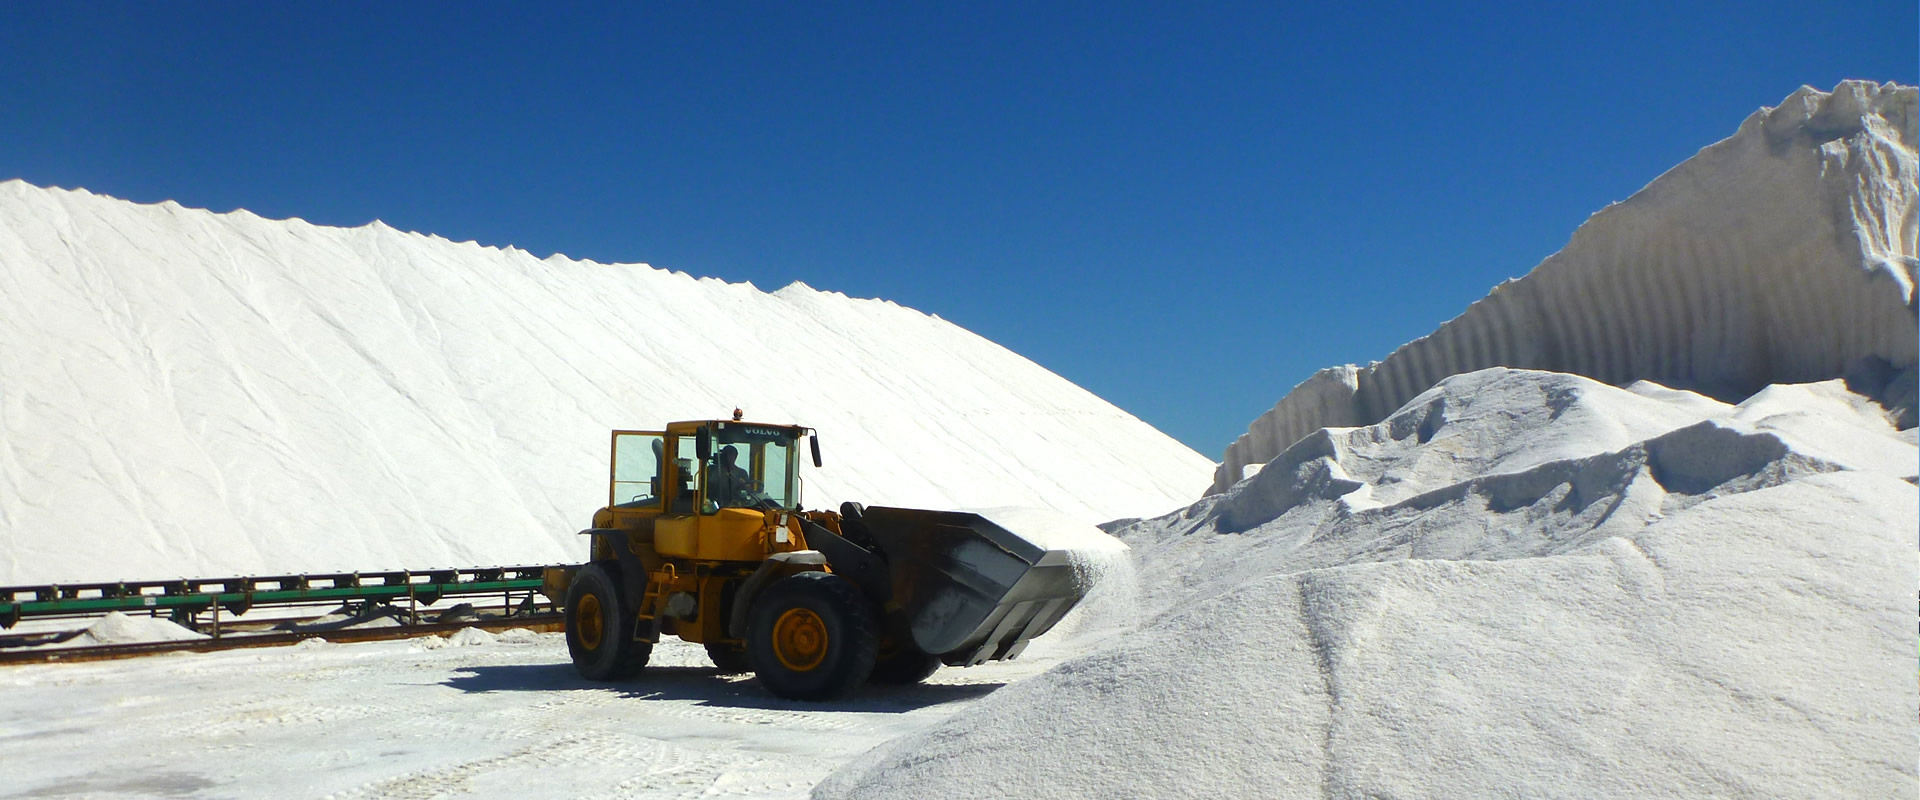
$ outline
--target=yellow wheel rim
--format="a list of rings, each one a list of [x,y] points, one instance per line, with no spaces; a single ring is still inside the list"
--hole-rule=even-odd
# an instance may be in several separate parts
[[[579,600],[576,612],[576,629],[581,645],[588,650],[597,650],[602,642],[604,628],[600,602],[596,594],[585,594]]]
[[[794,608],[786,611],[778,618],[773,628],[773,648],[775,656],[785,668],[798,672],[810,671],[820,666],[826,656],[828,645],[828,635],[825,624],[821,617],[810,609]]]

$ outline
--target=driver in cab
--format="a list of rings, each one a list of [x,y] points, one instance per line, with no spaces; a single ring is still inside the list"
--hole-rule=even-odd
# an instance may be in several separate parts
[[[753,482],[747,471],[737,465],[738,451],[734,445],[725,445],[716,455],[716,461],[708,466],[707,485],[709,499],[720,507],[734,507],[752,505]]]

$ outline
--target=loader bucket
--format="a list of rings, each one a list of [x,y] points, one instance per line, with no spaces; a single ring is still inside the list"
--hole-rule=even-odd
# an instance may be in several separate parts
[[[864,509],[863,522],[889,563],[893,597],[907,613],[914,645],[956,667],[1016,657],[1031,638],[1046,632],[1080,601],[1091,587],[1088,570],[1075,568],[1098,550],[1108,554],[1125,550],[1125,545],[1090,526],[1039,513],[1010,510],[972,512],[872,507]]]

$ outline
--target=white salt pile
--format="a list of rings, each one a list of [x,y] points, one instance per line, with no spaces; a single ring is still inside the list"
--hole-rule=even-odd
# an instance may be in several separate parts
[[[207,639],[207,635],[186,628],[162,618],[130,615],[115,611],[96,620],[75,637],[49,647],[71,647]]]
[[[1127,634],[1140,625],[1143,616],[1140,579],[1131,553],[1123,549],[1093,551],[1075,556],[1074,566],[1076,584],[1089,588],[1072,610],[1044,635],[1031,640],[1021,658],[1034,659],[1078,654],[1107,643],[1113,636]]]
[[[493,634],[482,629],[469,627],[461,629],[448,637],[448,643],[453,646],[483,646],[493,644],[497,637]]]
[[[429,636],[417,638],[414,642],[416,647],[426,650],[437,650],[449,647],[486,646],[501,643],[521,645],[545,643],[540,634],[524,628],[510,629],[496,634],[483,629],[470,627],[461,629],[447,636]]]
[[[1644,383],[1630,391],[1563,374],[1494,369],[1448,379],[1378,425],[1310,436],[1229,493],[1120,531],[1141,559],[1143,623],[1104,648],[997,692],[947,721],[867,754],[816,788],[815,797],[992,796],[1016,787],[1022,797],[1170,796],[1505,797],[1894,796],[1912,791],[1919,749],[1910,732],[1920,704],[1913,677],[1912,622],[1920,450],[1874,406],[1849,397],[1837,383],[1778,388],[1737,407]]]
[[[120,200],[9,181],[0,184],[0,399],[11,412],[0,416],[0,485],[0,583],[563,562],[584,555],[575,534],[606,501],[608,430],[722,416],[740,406],[751,419],[805,423],[820,430],[826,467],[806,472],[807,507],[831,508],[843,500],[914,507],[1049,505],[1087,523],[1177,509],[1207,485],[1211,461],[1042,367],[948,322],[905,307],[792,285],[774,292],[637,265],[603,265],[400,232],[378,223],[350,230]]]
[[[527,628],[512,628],[493,635],[495,641],[513,644],[538,644],[546,641],[541,634]]]
[[[1038,546],[1068,554],[1076,585],[1086,593],[1070,613],[1042,636],[1031,640],[1025,652],[1031,657],[1074,650],[1136,620],[1139,609],[1134,601],[1138,591],[1133,561],[1126,544],[1101,529],[1049,509],[1028,507],[969,509]]]
[[[364,606],[357,604],[348,604],[334,609],[323,615],[307,619],[290,620],[275,626],[279,630],[298,632],[318,632],[334,630],[398,627],[405,623],[406,611],[394,607]]]
[[[1724,399],[1740,399],[1770,384],[1805,383],[1915,364],[1920,341],[1914,309],[1920,184],[1916,179],[1916,88],[1848,80],[1829,93],[1803,87],[1777,107],[1753,113],[1733,136],[1702,151],[1632,196],[1593,215],[1562,250],[1521,278],[1504,283],[1455,319],[1370,366],[1325,369],[1291,391],[1229,448],[1209,491],[1220,493],[1298,439],[1322,427],[1372,424],[1446,376],[1497,365],[1583,374],[1618,386],[1642,379],[1701,390]],[[1905,409],[1905,425],[1914,425],[1914,383],[1910,372],[1906,382],[1870,381],[1891,388],[1883,403]]]

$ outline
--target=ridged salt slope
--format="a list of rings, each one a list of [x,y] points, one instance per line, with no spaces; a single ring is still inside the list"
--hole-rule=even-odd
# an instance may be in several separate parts
[[[1326,369],[1296,387],[1228,448],[1208,493],[1219,493],[1242,478],[1247,465],[1262,464],[1315,429],[1374,424],[1444,377],[1498,365],[1573,373],[1618,385],[1646,379],[1737,400],[1769,384],[1809,382],[1839,377],[1866,358],[1909,369],[1916,363],[1916,111],[1916,88],[1849,80],[1830,93],[1802,87],[1777,107],[1756,112],[1733,135],[1674,168],[1628,199],[1594,215],[1574,233],[1567,247],[1521,278],[1507,281],[1430,335],[1403,346],[1379,363]]]
[[[1917,439],[1839,381],[1772,387],[1735,406],[1648,383],[1616,388],[1566,373],[1492,369],[1449,377],[1376,425],[1319,431],[1293,445],[1251,478],[1179,512],[1115,530],[1131,547],[1137,584],[1106,582],[1075,613],[1107,613],[1112,621],[1063,662],[851,761],[813,790],[816,799],[855,800],[924,796],[1054,798],[1113,797],[1541,798],[1910,797],[1920,753],[1912,728],[1920,701],[1913,674]]]
[[[821,430],[827,468],[809,471],[806,499],[816,509],[845,499],[926,507],[1044,505],[1089,521],[1152,514],[1190,502],[1214,465],[1204,457],[1031,361],[941,319],[885,301],[854,299],[796,284],[775,292],[636,265],[610,266],[401,232],[379,223],[349,230],[125,200],[0,182],[0,582],[149,578],[222,572],[396,568],[571,560],[585,553],[575,534],[605,500],[607,429],[723,415],[738,405],[755,419],[795,421]]]

